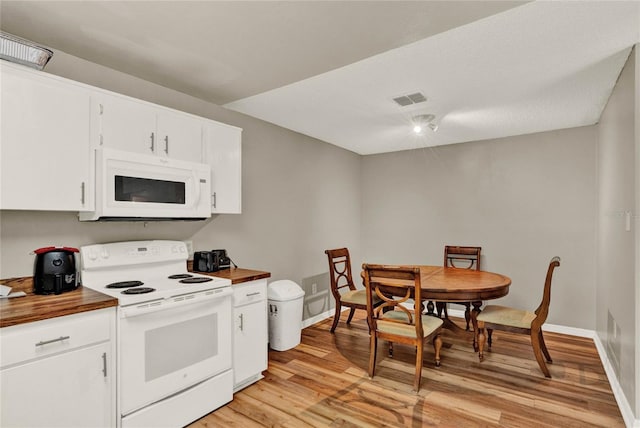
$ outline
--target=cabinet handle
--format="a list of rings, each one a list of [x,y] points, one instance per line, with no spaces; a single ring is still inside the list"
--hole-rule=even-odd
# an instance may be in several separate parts
[[[155,135],[154,137],[154,132],[152,132],[150,137],[151,141],[150,150],[152,153],[154,150],[154,141]]]
[[[58,338],[54,339],[45,341],[41,341],[35,344],[36,347],[41,346],[48,344],[49,344],[70,339],[70,336],[61,336]]]
[[[102,355],[103,365],[103,373],[104,377],[107,377],[107,358],[106,353],[105,351]]]
[[[241,313],[240,316],[240,331],[243,331],[243,313]]]
[[[216,192],[213,192],[213,207],[216,208],[217,208],[217,197]]]
[[[258,292],[255,292],[246,294],[246,297],[250,297],[253,296],[258,295],[260,294],[259,290]]]
[[[84,205],[85,205],[85,182],[82,182],[81,185],[81,204]]]
[[[169,139],[168,135],[166,135],[164,140],[165,142],[165,150],[164,150],[167,155],[168,155],[169,151]]]

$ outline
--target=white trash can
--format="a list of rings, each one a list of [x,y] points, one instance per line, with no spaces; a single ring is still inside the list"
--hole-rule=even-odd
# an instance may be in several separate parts
[[[293,348],[299,344],[301,339],[302,315],[304,292],[299,285],[292,281],[288,280],[280,280],[272,282],[268,286],[268,314],[269,336],[269,344],[272,349],[279,351],[284,351]]]

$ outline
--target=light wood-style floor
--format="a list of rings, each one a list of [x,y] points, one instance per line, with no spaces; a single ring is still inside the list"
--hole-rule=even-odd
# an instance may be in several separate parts
[[[341,320],[334,334],[329,333],[331,318],[302,331],[302,344],[286,352],[269,351],[269,368],[263,380],[237,393],[231,403],[193,423],[192,428],[229,426],[246,427],[397,427],[489,427],[493,426],[514,427],[624,427],[624,423],[592,340],[553,333],[544,334],[554,363],[550,365],[552,379],[544,378],[535,361],[528,337],[495,331],[492,352],[485,352],[485,359],[481,364],[471,346],[471,337],[458,337],[445,330],[441,367],[436,368],[433,362],[433,347],[429,345],[425,358],[421,391],[417,394],[412,391],[415,353],[411,349],[395,344],[393,358],[388,357],[386,343],[380,344],[376,375],[372,380],[368,376],[369,339],[366,323],[362,315],[357,315],[349,327]]]

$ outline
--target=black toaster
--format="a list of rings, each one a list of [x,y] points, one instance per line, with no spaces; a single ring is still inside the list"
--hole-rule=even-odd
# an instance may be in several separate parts
[[[231,260],[227,255],[226,250],[222,249],[221,250],[201,251],[194,252],[193,270],[200,272],[215,272],[222,269],[230,268]]]
[[[193,270],[200,272],[214,272],[219,270],[215,261],[215,254],[210,251],[195,251],[194,254]]]

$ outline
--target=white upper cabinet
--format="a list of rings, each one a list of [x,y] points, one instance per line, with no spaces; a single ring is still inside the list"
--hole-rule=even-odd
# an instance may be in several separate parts
[[[241,137],[242,129],[80,83],[11,63],[0,61],[0,210],[94,211],[95,205],[95,149],[102,147],[212,165],[212,213],[241,213]]]
[[[241,139],[242,129],[209,120],[204,129],[205,139],[205,162],[211,166],[211,193],[212,213],[216,214],[225,213],[241,213]]]
[[[89,141],[90,93],[85,87],[48,74],[0,61],[0,209],[84,211],[93,209],[92,166]]]
[[[148,154],[195,162],[202,162],[202,129],[204,120],[179,112],[127,97],[98,92],[93,98],[92,105],[92,114],[94,121],[92,140],[96,148],[102,146],[127,151]]]
[[[203,163],[203,143],[203,124],[207,121],[195,117],[168,110],[160,110],[158,113],[157,127],[159,139],[157,148],[162,155],[181,160]]]
[[[127,98],[103,94],[96,94],[92,99],[92,115],[96,124],[95,133],[92,139],[96,147],[102,146],[125,151],[148,154],[154,154],[157,148],[156,121],[156,112],[147,105]]]

